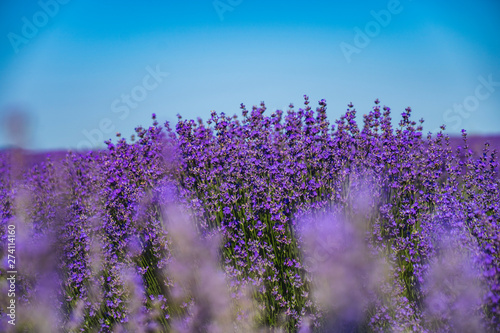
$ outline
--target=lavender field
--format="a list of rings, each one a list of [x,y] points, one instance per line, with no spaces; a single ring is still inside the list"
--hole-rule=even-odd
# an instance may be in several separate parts
[[[263,103],[248,110],[242,103],[240,116],[212,113],[209,122],[183,119],[179,114],[177,124],[159,123],[154,114],[151,128],[136,127],[134,137],[107,141],[107,150],[73,152],[34,159],[15,149],[0,153],[0,209],[1,215],[0,332],[476,332],[500,332],[500,184],[497,151],[483,142],[471,144],[464,130],[459,141],[439,133],[426,134],[422,120],[412,120],[410,108],[395,111],[398,124],[392,120],[393,111],[376,100],[372,110],[357,112],[351,103],[339,120],[328,122],[325,99],[313,107],[306,95],[303,106],[270,112]],[[14,317],[8,296],[12,267],[16,267]]]

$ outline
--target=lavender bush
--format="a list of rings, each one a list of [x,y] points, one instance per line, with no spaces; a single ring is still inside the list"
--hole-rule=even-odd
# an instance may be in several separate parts
[[[353,105],[332,125],[326,120],[326,101],[322,100],[314,111],[306,95],[303,108],[267,114],[264,103],[249,110],[241,104],[242,119],[213,112],[208,122],[179,119],[175,127],[155,121],[149,129],[138,127],[132,140],[107,141],[107,150],[82,153],[67,153],[66,157],[24,165],[22,152],[10,151],[0,154],[0,206],[2,230],[1,255],[5,262],[8,254],[8,225],[16,225],[18,270],[17,291],[18,308],[16,326],[7,323],[7,267],[0,269],[1,331],[136,332],[409,332],[492,332],[500,330],[499,184],[497,154],[486,145],[479,155],[468,148],[466,132],[462,132],[463,144],[455,148],[442,133],[423,135],[422,121],[410,120],[411,108],[405,110],[397,127],[393,125],[389,106],[382,107],[378,100],[359,126]]]

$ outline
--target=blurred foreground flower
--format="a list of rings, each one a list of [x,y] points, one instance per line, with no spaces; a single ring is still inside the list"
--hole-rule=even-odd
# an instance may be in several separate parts
[[[173,328],[175,332],[183,333],[200,332],[253,332],[252,303],[245,295],[239,299],[232,299],[229,290],[229,284],[220,265],[220,239],[217,233],[213,233],[201,238],[195,225],[186,214],[177,206],[171,204],[164,207],[163,216],[166,230],[171,240],[170,247],[172,257],[166,268],[167,275],[172,281],[172,301],[185,311],[173,319]],[[242,310],[248,312],[242,314]]]
[[[305,218],[299,223],[305,267],[312,281],[312,296],[322,313],[322,332],[353,332],[369,330],[369,315],[379,298],[381,288],[388,279],[388,266],[381,256],[376,256],[369,250],[364,231],[362,226],[338,217],[331,213],[312,218]]]

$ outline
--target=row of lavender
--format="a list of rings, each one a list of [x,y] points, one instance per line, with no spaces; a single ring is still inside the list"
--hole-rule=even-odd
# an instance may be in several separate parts
[[[313,111],[306,96],[304,108],[295,111],[292,105],[286,114],[279,110],[267,117],[264,104],[249,111],[242,105],[243,120],[213,113],[208,124],[180,118],[175,129],[155,123],[150,129],[136,128],[137,141],[109,143],[107,151],[69,155],[59,163],[44,162],[22,174],[21,155],[2,155],[0,197],[3,231],[10,224],[18,225],[21,299],[21,324],[28,328],[41,325],[68,331],[141,331],[170,330],[182,332],[209,331],[250,331],[271,327],[291,331],[494,331],[500,323],[500,260],[498,256],[500,211],[498,167],[495,154],[486,147],[480,156],[474,156],[467,146],[465,133],[463,146],[453,150],[445,136],[422,137],[422,125],[410,120],[411,109],[406,109],[398,126],[393,129],[389,107],[381,107],[378,100],[360,128],[356,122],[353,105],[332,127],[327,120],[325,100]],[[1,280],[4,286],[6,269],[2,268]]]

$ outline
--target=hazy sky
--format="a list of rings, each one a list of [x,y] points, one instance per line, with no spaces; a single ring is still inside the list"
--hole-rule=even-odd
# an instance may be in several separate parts
[[[0,122],[5,123],[12,110],[20,110],[28,115],[28,148],[45,149],[103,147],[102,141],[115,137],[117,131],[129,138],[135,127],[151,125],[151,113],[156,113],[159,121],[175,123],[178,112],[185,118],[208,118],[211,110],[238,115],[240,102],[250,107],[264,101],[270,111],[285,109],[291,102],[300,108],[304,94],[309,95],[314,104],[321,99],[327,99],[329,119],[334,122],[352,101],[360,115],[369,112],[376,98],[393,110],[396,119],[407,106],[412,106],[414,119],[425,118],[424,132],[433,131],[441,124],[446,124],[449,133],[459,133],[463,127],[473,134],[500,133],[500,3],[496,1],[426,1],[422,0],[380,1],[260,1],[256,0],[136,1],[93,1],[71,0],[11,1],[1,0],[0,5]],[[12,136],[3,125],[0,130],[0,147],[12,143]]]

